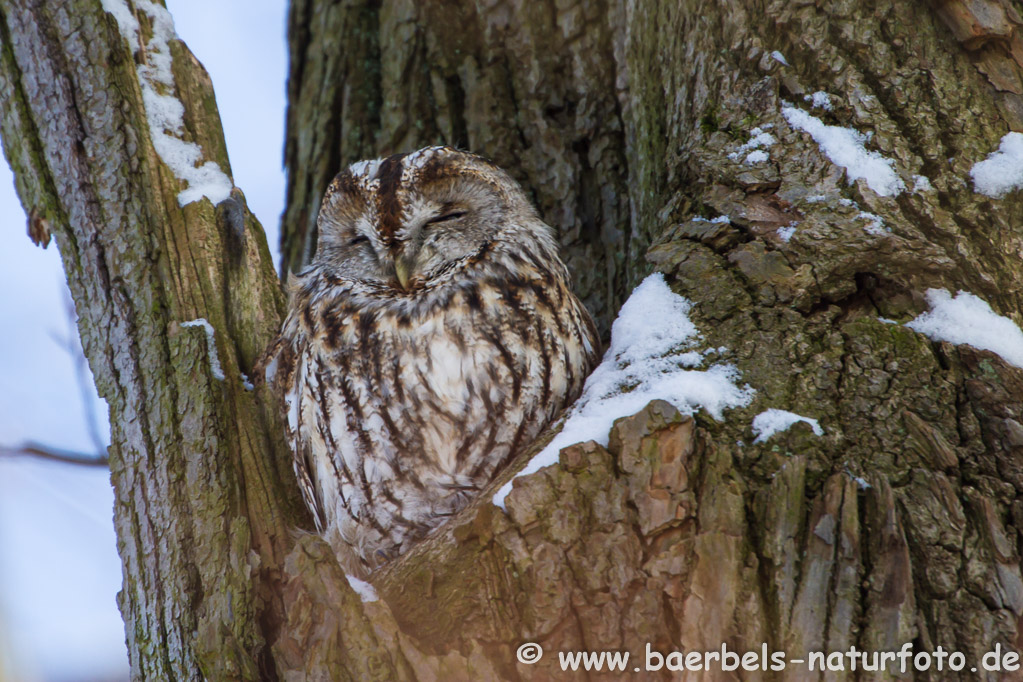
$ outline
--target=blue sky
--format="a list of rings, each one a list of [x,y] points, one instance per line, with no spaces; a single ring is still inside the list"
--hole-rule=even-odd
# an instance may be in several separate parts
[[[123,629],[114,599],[122,581],[111,517],[113,500],[106,471],[19,458],[0,458],[0,666],[7,652],[17,680],[82,681],[124,675],[127,669]],[[5,333],[0,334],[0,444],[13,445],[29,439],[88,452],[91,448],[82,401],[70,355],[53,339],[68,334],[62,266],[54,244],[44,251],[32,245],[25,234],[25,216],[15,193],[9,168],[0,160],[0,326]],[[180,36],[203,63],[213,79],[237,186],[245,192],[250,208],[262,222],[276,257],[279,216],[283,209],[284,183],[282,160],[287,50],[284,0],[237,1],[166,0]],[[96,396],[101,429],[106,436],[105,405]]]

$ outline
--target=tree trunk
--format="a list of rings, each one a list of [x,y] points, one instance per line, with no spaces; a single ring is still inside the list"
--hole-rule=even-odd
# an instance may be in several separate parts
[[[114,516],[125,580],[119,599],[125,623],[132,675],[134,680],[279,679],[286,587],[305,594],[305,577],[289,573],[289,560],[307,568],[314,584],[345,585],[336,563],[318,566],[314,537],[297,542],[294,529],[311,525],[295,484],[279,411],[266,409],[263,393],[247,390],[245,374],[279,327],[284,301],[262,231],[237,189],[213,202],[195,196],[197,189],[218,190],[209,179],[231,174],[209,77],[183,44],[169,37],[169,16],[160,4],[105,1],[109,14],[98,0],[46,3],[29,0],[1,0],[0,5],[0,135],[33,231],[54,231],[79,315],[79,329],[98,387],[111,409],[110,465],[116,498]],[[308,608],[312,618],[337,605],[315,599]],[[196,174],[191,154],[217,166]],[[359,622],[338,629],[357,642]],[[346,586],[336,600],[355,596]]]
[[[134,679],[564,680],[557,651],[629,651],[635,679],[1012,679],[1012,673],[970,672],[987,650],[1018,648],[1023,601],[1018,529],[1023,527],[1023,372],[991,352],[931,341],[900,324],[926,309],[922,294],[929,287],[970,290],[1019,323],[1022,270],[1019,193],[997,200],[975,192],[968,175],[1009,130],[1023,130],[1020,18],[1009,3],[716,3],[607,0],[599,3],[294,2],[292,8],[283,267],[294,270],[313,253],[318,199],[335,171],[355,159],[444,142],[485,153],[523,182],[560,238],[579,291],[605,331],[634,284],[655,267],[689,300],[707,347],[722,347],[757,393],[754,402],[719,421],[658,402],[616,424],[606,448],[589,442],[562,450],[560,465],[517,480],[503,512],[485,495],[436,534],[372,577],[381,600],[364,602],[349,587],[325,543],[309,533],[283,442],[279,408],[242,378],[278,326],[283,302],[260,229],[239,191],[181,204],[180,191],[195,188],[168,156],[142,92],[176,96],[185,107],[180,137],[230,174],[209,79],[181,42],[171,41],[173,84],[145,81],[159,66],[160,9],[143,2],[125,14],[116,0],[0,0],[0,130],[26,212],[55,233],[79,312],[84,348],[111,413],[115,518],[126,577],[121,597]],[[848,175],[781,111],[785,106],[872,136],[867,146],[893,160],[898,176],[887,189]],[[852,672],[808,672],[808,652],[897,651],[908,641],[919,651],[963,651],[966,671]],[[671,672],[646,652],[722,650],[785,652],[785,670]],[[763,443],[752,442],[750,420],[766,408],[784,408],[820,420],[822,437],[801,423]],[[775,137],[766,161],[746,163],[755,126]],[[541,644],[547,655],[531,665],[516,659],[523,642]],[[830,110],[804,100],[816,90],[829,93]],[[202,317],[216,330],[211,339],[190,322]]]
[[[989,352],[937,343],[877,317],[906,321],[927,308],[921,295],[928,287],[969,290],[1020,322],[1022,273],[1019,193],[995,201],[974,191],[968,174],[1008,130],[1023,130],[1020,17],[1009,3],[593,2],[350,2],[293,1],[290,15],[291,67],[286,155],[289,199],[283,233],[284,267],[295,269],[313,251],[317,196],[344,163],[441,142],[485,153],[523,182],[560,239],[579,292],[605,331],[630,289],[653,266],[669,275],[674,289],[695,302],[694,315],[709,347],[726,346],[758,398],[720,423],[698,415],[695,424],[658,407],[620,424],[607,449],[588,445],[562,453],[562,466],[520,481],[504,515],[485,499],[440,537],[384,570],[374,581],[407,635],[469,677],[558,678],[553,654],[533,667],[517,664],[512,651],[525,640],[549,650],[681,649],[783,650],[796,659],[811,650],[934,648],[963,651],[973,667],[990,648],[1019,646],[1023,591],[1019,568],[1021,371]],[[867,146],[893,160],[905,191],[881,197],[864,179],[853,181],[782,115],[782,106],[800,107],[828,123],[874,135]],[[751,443],[750,418],[771,406],[818,418],[826,433],[818,439],[803,425],[762,444]],[[745,163],[755,126],[776,136],[767,163]],[[783,672],[746,672],[742,679],[818,679],[795,664]],[[957,679],[947,668],[908,675],[918,679]],[[831,109],[811,108],[815,91],[829,93]],[[796,227],[788,242],[777,230]]]

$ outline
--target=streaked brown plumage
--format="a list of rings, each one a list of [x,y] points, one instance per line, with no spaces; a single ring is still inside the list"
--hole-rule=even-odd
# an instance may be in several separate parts
[[[264,361],[266,379],[285,398],[296,471],[307,505],[347,571],[362,576],[402,552],[472,500],[517,451],[534,439],[581,391],[585,378],[599,359],[598,339],[590,316],[572,292],[550,228],[540,220],[520,187],[505,173],[482,157],[442,147],[355,164],[339,174],[328,188],[318,217],[319,247],[310,265],[291,282],[289,314]]]

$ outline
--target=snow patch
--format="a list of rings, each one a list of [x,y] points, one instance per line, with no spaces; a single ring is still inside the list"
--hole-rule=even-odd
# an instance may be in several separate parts
[[[954,297],[945,289],[929,289],[925,295],[932,309],[904,325],[937,341],[947,341],[956,345],[965,344],[997,353],[1007,362],[1023,369],[1023,331],[1009,318],[996,314],[985,301],[970,293],[961,291]]]
[[[215,331],[212,325],[204,318],[197,318],[197,319],[184,322],[181,323],[180,327],[200,327],[205,331],[207,338],[207,345],[208,357],[212,374],[214,378],[221,381],[225,380],[225,376],[219,358],[215,341]]]
[[[744,161],[745,165],[754,165],[754,164],[766,162],[770,157],[766,151],[757,149],[751,152],[747,155]]]
[[[890,230],[885,226],[882,218],[875,214],[861,211],[857,217],[868,221],[868,224],[863,228],[867,233],[873,235],[880,235]]]
[[[229,197],[233,183],[214,161],[208,161],[200,165],[203,155],[201,148],[194,143],[184,140],[184,106],[173,93],[175,87],[169,41],[177,39],[172,17],[166,8],[150,0],[136,0],[136,7],[150,18],[153,36],[145,46],[145,53],[136,69],[154,149],[175,177],[186,182],[189,186],[178,194],[179,207],[207,197],[214,205]],[[101,0],[104,10],[113,15],[121,33],[136,54],[141,44],[140,25],[125,0]]]
[[[860,490],[866,490],[871,488],[872,486],[862,477],[854,475],[850,472],[846,471],[847,475],[855,482]]]
[[[101,0],[101,4],[104,10],[113,16],[118,25],[119,30],[123,37],[131,43],[138,43],[138,33],[140,29],[138,21],[125,0]]]
[[[358,578],[345,574],[350,587],[360,596],[362,603],[377,602],[379,598],[372,584]]]
[[[821,108],[827,111],[831,111],[833,107],[830,97],[825,91],[818,91],[804,97],[804,101],[810,102],[813,108]]]
[[[780,239],[784,242],[788,243],[796,231],[795,222],[786,226],[781,227],[777,229],[776,233]]]
[[[771,51],[770,55],[773,59],[786,66],[790,66],[783,54],[780,51],[776,50],[772,52]]]
[[[561,432],[515,476],[524,476],[556,463],[561,449],[572,444],[592,440],[606,446],[615,419],[637,413],[652,400],[661,399],[671,402],[682,412],[691,414],[701,407],[720,421],[724,409],[745,406],[751,401],[755,392],[750,386],[738,386],[739,372],[732,364],[717,363],[704,370],[690,369],[703,365],[709,352],[721,352],[721,348],[700,352],[694,349],[702,337],[688,316],[692,303],[670,290],[662,275],[656,273],[646,278],[633,292],[622,308],[612,327],[612,339],[603,361],[588,378],[582,395],[569,412]],[[504,509],[504,500],[513,487],[510,480],[493,497],[494,504]]]
[[[926,176],[918,175],[914,175],[913,178],[914,181],[913,192],[920,192],[933,191],[933,187],[930,181]]]
[[[762,128],[758,127],[750,130],[750,139],[736,150],[728,155],[729,159],[736,160],[746,154],[744,162],[748,165],[765,162],[770,158],[765,149],[776,143],[776,138]]]
[[[810,134],[825,154],[833,163],[846,169],[847,177],[850,184],[857,179],[863,178],[869,187],[880,196],[896,196],[905,189],[905,184],[896,173],[893,161],[876,152],[867,150],[864,145],[868,140],[867,136],[853,129],[826,125],[819,119],[800,109],[790,106],[782,106],[782,113],[793,128]]]
[[[785,431],[793,425],[799,422],[804,422],[810,425],[815,435],[820,436],[824,433],[817,419],[805,417],[789,411],[772,408],[758,414],[752,421],[752,431],[756,436],[754,443],[764,442],[776,433]]]
[[[1023,134],[1016,132],[1010,132],[1001,138],[999,149],[991,154],[984,160],[974,164],[970,172],[976,191],[995,198],[1001,198],[1009,192],[1023,185]]]

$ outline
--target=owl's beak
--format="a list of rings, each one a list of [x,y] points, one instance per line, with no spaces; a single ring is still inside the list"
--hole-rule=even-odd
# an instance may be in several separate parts
[[[394,261],[395,275],[402,289],[407,290],[408,288],[408,284],[411,278],[412,270],[411,263],[401,256]]]

